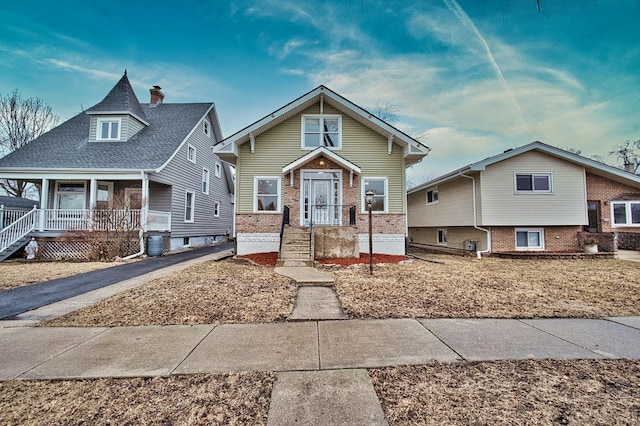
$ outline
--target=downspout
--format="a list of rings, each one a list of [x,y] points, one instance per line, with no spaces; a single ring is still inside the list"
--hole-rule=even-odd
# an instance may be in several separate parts
[[[149,207],[145,207],[145,195],[148,199],[148,191],[145,191],[145,181],[146,177],[144,171],[141,171],[143,192],[142,195],[142,201],[141,222],[139,232],[139,238],[140,252],[124,257],[123,260],[129,260],[140,256],[145,253],[144,238],[144,234],[146,226],[146,216],[147,218],[146,210]],[[147,192],[147,194],[144,193]]]
[[[467,178],[472,180],[472,195],[473,217],[473,227],[478,230],[486,232],[487,238],[487,249],[482,251],[478,250],[476,252],[477,258],[481,260],[481,253],[489,253],[491,250],[491,234],[489,230],[481,227],[477,226],[477,220],[476,197],[476,182],[474,177],[465,175],[464,175],[462,171],[458,173],[462,177]]]

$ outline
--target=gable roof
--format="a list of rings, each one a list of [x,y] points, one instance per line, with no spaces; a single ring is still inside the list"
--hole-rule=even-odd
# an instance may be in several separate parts
[[[105,97],[102,101],[86,110],[87,114],[105,114],[124,113],[131,114],[144,123],[148,125],[145,113],[139,102],[131,85],[126,72],[122,77]]]
[[[177,150],[198,124],[212,109],[213,103],[163,104],[155,106],[140,105],[150,124],[127,141],[109,142],[89,142],[90,116],[84,111],[17,150],[0,159],[0,170],[18,169],[22,171],[79,169],[84,170],[134,170],[159,171]]]
[[[639,186],[640,184],[640,176],[634,174],[580,155],[551,146],[538,141],[516,148],[507,150],[502,153],[465,166],[412,188],[407,191],[408,194],[452,180],[459,178],[461,174],[469,172],[480,172],[485,170],[489,166],[530,151],[538,151],[583,167],[592,174],[598,175],[612,180],[617,182]]]
[[[321,85],[286,105],[241,130],[219,142],[213,150],[216,154],[228,161],[233,161],[237,156],[239,146],[251,140],[256,136],[276,126],[286,120],[300,113],[319,102],[325,102],[365,126],[382,135],[392,142],[404,148],[408,166],[416,163],[429,153],[430,148],[398,129],[331,90],[325,86]]]
[[[329,159],[343,168],[350,171],[360,174],[361,172],[361,168],[334,152],[323,146],[321,146],[311,151],[294,161],[282,168],[282,172],[286,174],[293,170],[295,170],[301,166],[318,157],[323,156]]]
[[[23,198],[11,196],[0,196],[0,205],[11,208],[11,207],[16,208],[30,209],[35,206],[39,206],[39,201]]]

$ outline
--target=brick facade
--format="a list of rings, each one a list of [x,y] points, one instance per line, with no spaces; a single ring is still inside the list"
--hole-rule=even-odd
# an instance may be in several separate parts
[[[545,227],[541,227],[544,231],[544,243],[545,251],[552,252],[580,252],[581,248],[578,241],[578,232],[582,231],[582,226],[549,226]],[[516,251],[515,236],[515,227],[491,227],[491,242],[492,252],[507,252]]]
[[[587,196],[588,201],[597,201],[599,205],[599,213],[598,227],[599,232],[640,232],[640,228],[628,227],[621,227],[611,228],[611,210],[609,201],[622,194],[636,193],[640,193],[640,189],[627,185],[622,184],[603,177],[588,173],[586,174]]]

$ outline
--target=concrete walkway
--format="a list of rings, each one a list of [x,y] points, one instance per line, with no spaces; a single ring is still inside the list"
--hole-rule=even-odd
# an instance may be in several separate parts
[[[628,250],[618,250],[617,254],[616,254],[615,258],[620,260],[624,260],[636,262],[640,262],[640,251]]]
[[[310,371],[365,368],[420,364],[435,360],[447,362],[522,359],[576,359],[621,358],[640,359],[640,316],[602,320],[582,319],[542,319],[526,320],[504,319],[414,319],[316,321],[285,323],[173,326],[61,328],[33,327],[0,328],[0,380],[21,379],[52,379],[118,377],[249,371]]]

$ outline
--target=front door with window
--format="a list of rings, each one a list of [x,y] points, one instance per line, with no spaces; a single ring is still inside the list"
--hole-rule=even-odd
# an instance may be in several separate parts
[[[584,232],[598,232],[599,212],[599,202],[595,201],[588,201],[587,206],[588,221],[588,225],[584,226]]]
[[[341,195],[340,191],[341,187],[341,173],[337,172],[310,172],[306,171],[302,173],[303,179],[301,203],[302,223],[303,226],[308,226],[312,223],[315,225],[341,225],[340,205]]]

